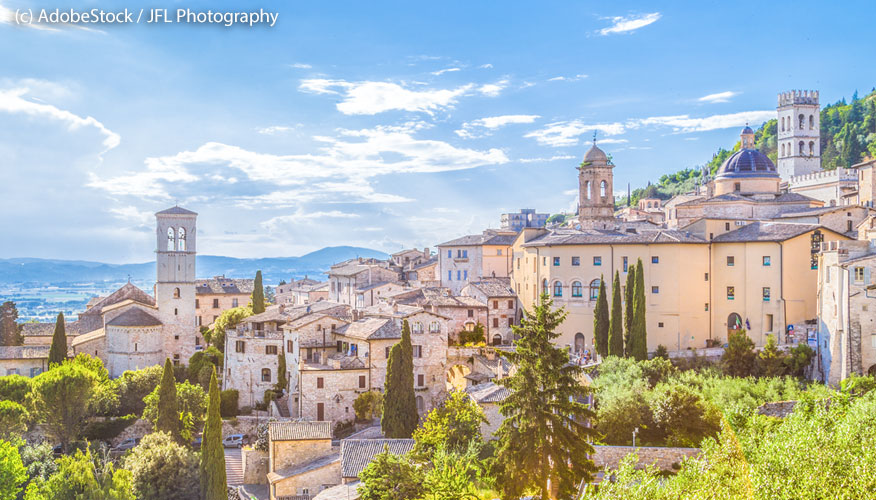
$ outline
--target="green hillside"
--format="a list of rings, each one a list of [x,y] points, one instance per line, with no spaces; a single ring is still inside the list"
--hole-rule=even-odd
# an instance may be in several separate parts
[[[865,97],[859,98],[856,91],[850,104],[845,99],[823,107],[820,114],[822,165],[824,169],[833,169],[839,167],[848,167],[863,160],[867,156],[876,157],[876,88]],[[692,190],[701,176],[702,166],[694,168],[687,168],[674,173],[661,176],[657,183],[633,190],[632,197],[633,205],[642,197],[652,197],[668,199],[675,195]],[[776,163],[777,159],[777,119],[771,119],[756,129],[755,135],[756,147]],[[721,148],[716,152],[711,160],[705,163],[713,175],[727,157],[740,148],[738,140],[730,149]],[[626,196],[618,200],[620,205],[626,205]]]

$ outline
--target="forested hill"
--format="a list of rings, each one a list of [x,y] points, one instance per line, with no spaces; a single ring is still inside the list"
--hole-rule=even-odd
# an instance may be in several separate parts
[[[861,161],[868,156],[876,157],[876,88],[866,96],[860,99],[856,91],[849,104],[845,99],[823,107],[820,114],[821,136],[822,167],[826,169],[850,166]],[[659,178],[657,183],[632,191],[632,204],[637,203],[638,199],[644,197],[654,197],[664,199],[692,190],[701,176],[702,166],[663,175]],[[777,162],[777,119],[771,119],[756,129],[755,138],[757,148],[768,156],[773,162]],[[740,148],[738,140],[730,149],[720,148],[710,161],[704,163],[714,174],[727,157]],[[625,205],[625,197],[618,202]]]

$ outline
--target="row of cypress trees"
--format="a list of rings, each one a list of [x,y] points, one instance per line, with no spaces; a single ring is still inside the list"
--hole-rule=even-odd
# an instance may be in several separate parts
[[[594,315],[594,332],[597,353],[602,356],[611,356],[631,357],[637,360],[647,360],[646,302],[644,284],[644,266],[639,258],[637,263],[630,268],[627,277],[624,301],[622,305],[619,272],[615,273],[612,288],[612,301],[610,310],[608,302],[604,276],[601,279]]]

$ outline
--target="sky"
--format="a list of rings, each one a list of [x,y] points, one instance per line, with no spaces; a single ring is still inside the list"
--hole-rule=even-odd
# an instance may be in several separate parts
[[[732,147],[745,123],[757,125],[775,116],[776,94],[793,89],[819,89],[823,105],[876,86],[876,67],[871,63],[874,2],[795,2],[375,1],[286,1],[255,6],[278,15],[274,26],[183,23],[61,24],[17,25],[15,12],[71,7],[74,3],[0,0],[0,231],[0,258],[27,257],[91,260],[116,263],[149,261],[155,249],[154,212],[177,204],[198,212],[198,253],[242,257],[295,256],[327,246],[353,245],[391,252],[407,247],[428,247],[499,224],[500,214],[530,207],[546,213],[575,210],[578,166],[596,131],[599,146],[613,157],[615,189],[619,194],[680,169],[701,165],[720,147]],[[166,5],[126,3],[136,13],[142,7],[204,11],[252,11],[252,3],[166,1]],[[76,11],[119,8],[119,2],[76,2]]]

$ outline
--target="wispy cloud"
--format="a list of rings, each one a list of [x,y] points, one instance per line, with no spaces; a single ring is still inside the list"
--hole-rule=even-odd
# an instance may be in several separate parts
[[[727,102],[733,97],[739,94],[738,92],[728,91],[723,92],[715,93],[698,98],[698,102],[718,103],[722,103]]]
[[[548,124],[542,129],[530,132],[523,136],[527,138],[533,138],[543,145],[556,147],[567,146],[577,145],[579,136],[597,131],[610,136],[623,134],[626,129],[623,123],[603,123],[589,124],[579,120],[556,122]]]
[[[503,115],[499,116],[487,117],[464,123],[460,129],[454,132],[461,137],[469,139],[486,136],[491,131],[510,124],[523,124],[532,123],[540,117],[539,115]]]
[[[92,127],[98,130],[104,137],[103,141],[104,153],[118,146],[121,140],[119,135],[110,130],[101,122],[90,116],[83,117],[49,104],[33,102],[24,98],[29,92],[28,88],[20,87],[0,91],[0,112],[13,113],[19,113],[35,117],[45,118],[63,123],[72,131],[84,127]]]
[[[492,84],[486,84],[479,87],[478,91],[482,94],[489,97],[495,97],[499,95],[503,89],[507,87],[510,81],[506,80],[501,80],[497,82]]]
[[[485,63],[487,64],[480,65],[479,68],[484,69],[488,69],[493,68],[493,65],[490,63]]]
[[[550,157],[544,158],[522,158],[515,161],[522,163],[544,163],[562,160],[567,160],[574,159],[576,156],[568,155],[555,155]]]
[[[457,72],[461,70],[461,68],[455,67],[451,67],[453,68],[448,68],[439,70],[437,71],[431,72],[432,75],[439,76],[445,73],[452,72]]]
[[[289,65],[289,66],[296,69],[311,69],[312,65],[304,63],[293,63]]]
[[[412,90],[400,84],[374,81],[350,82],[342,80],[314,79],[301,80],[299,90],[319,94],[329,94],[342,95],[343,99],[335,106],[340,112],[350,115],[372,115],[393,110],[399,110],[432,114],[436,111],[453,106],[459,98],[474,89],[474,84],[469,84],[451,89]]]
[[[589,75],[585,74],[578,74],[571,77],[564,76],[560,76],[549,78],[548,81],[576,81],[588,78]]]
[[[626,16],[621,16],[606,18],[612,22],[611,26],[598,30],[599,35],[606,35],[622,33],[630,33],[641,28],[649,25],[657,21],[663,16],[658,12],[645,14]]]
[[[276,125],[272,126],[258,128],[256,129],[258,133],[266,135],[273,135],[294,130],[296,127],[293,126]]]
[[[638,120],[634,122],[635,126],[644,126],[655,125],[672,127],[675,132],[684,133],[699,132],[743,126],[747,123],[760,123],[775,117],[775,109],[766,111],[749,111],[727,114],[714,115],[700,118],[693,118],[688,115],[664,116],[652,117]]]

